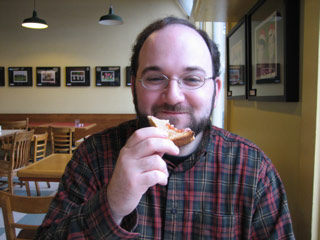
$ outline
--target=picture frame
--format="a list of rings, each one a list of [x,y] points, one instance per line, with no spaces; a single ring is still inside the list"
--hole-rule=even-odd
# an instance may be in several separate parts
[[[228,34],[226,38],[227,56],[227,99],[246,99],[247,97],[247,44],[247,21],[245,15],[232,29]]]
[[[299,101],[299,17],[300,7],[299,0],[261,0],[247,13],[248,31],[249,59],[248,70],[249,79],[248,88],[248,100],[261,101],[276,101],[295,102]]]
[[[126,68],[126,86],[131,86],[131,68],[132,67],[128,66]]]
[[[5,86],[5,68],[4,67],[0,67],[0,86]]]
[[[37,83],[36,85],[40,87],[60,87],[61,85],[61,81],[60,76],[61,74],[60,67],[36,67],[36,75]]]
[[[10,67],[8,68],[9,86],[15,87],[16,85],[17,87],[24,86],[33,86],[33,80],[32,71],[32,67]]]
[[[90,86],[90,67],[88,66],[81,66],[77,67],[76,66],[72,67],[66,67],[66,86]]]
[[[120,66],[97,66],[96,69],[96,85],[97,87],[104,86],[120,86]]]

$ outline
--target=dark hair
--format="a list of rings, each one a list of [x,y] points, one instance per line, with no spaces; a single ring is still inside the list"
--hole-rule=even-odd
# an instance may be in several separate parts
[[[186,20],[174,17],[166,17],[168,18],[161,19],[154,22],[145,28],[138,36],[134,45],[132,49],[131,64],[131,72],[132,76],[136,77],[139,64],[139,57],[140,51],[145,41],[152,33],[165,27],[169,25],[176,24],[180,24],[189,27],[199,33],[207,45],[211,55],[213,67],[213,77],[215,78],[220,75],[220,53],[216,44],[211,40],[206,32],[202,30],[196,28],[193,24]]]

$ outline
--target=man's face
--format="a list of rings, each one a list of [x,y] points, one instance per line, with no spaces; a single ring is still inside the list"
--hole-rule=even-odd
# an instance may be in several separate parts
[[[135,81],[135,95],[137,104],[136,108],[139,116],[143,116],[152,115],[162,119],[167,119],[178,128],[185,128],[189,127],[197,133],[201,131],[208,124],[213,107],[214,97],[214,87],[217,86],[216,92],[218,93],[220,89],[220,79],[216,79],[216,85],[213,79],[206,80],[203,87],[193,90],[181,89],[175,79],[188,72],[195,72],[203,74],[206,78],[213,76],[211,55],[206,44],[200,35],[192,29],[186,26],[177,24],[168,26],[160,30],[155,32],[148,37],[141,49],[139,57],[139,65],[137,73],[137,79],[141,79],[144,74],[150,73],[150,71],[160,73],[166,75],[170,80],[166,89],[156,91],[145,89],[139,81]]]

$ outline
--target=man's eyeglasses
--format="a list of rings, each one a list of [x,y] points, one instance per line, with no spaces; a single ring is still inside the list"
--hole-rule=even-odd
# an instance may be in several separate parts
[[[170,80],[166,75],[158,73],[154,73],[152,74],[145,74],[142,78],[137,80],[142,84],[143,87],[149,90],[161,90],[165,89],[168,85]],[[199,74],[189,73],[183,75],[178,78],[171,78],[171,80],[176,80],[178,83],[180,88],[183,89],[194,90],[200,88],[204,85],[206,80],[211,79],[213,79],[213,77],[205,77]]]

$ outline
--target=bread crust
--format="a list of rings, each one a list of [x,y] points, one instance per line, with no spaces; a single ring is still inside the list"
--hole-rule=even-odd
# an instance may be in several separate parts
[[[179,147],[187,144],[191,142],[195,139],[194,135],[195,135],[193,131],[190,129],[178,129],[173,126],[168,120],[159,119],[153,116],[148,116],[148,120],[151,126],[157,127],[162,129],[168,132],[168,138],[173,141],[175,145]]]

